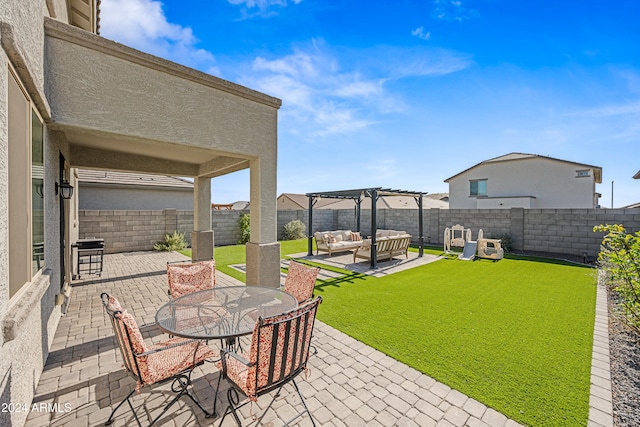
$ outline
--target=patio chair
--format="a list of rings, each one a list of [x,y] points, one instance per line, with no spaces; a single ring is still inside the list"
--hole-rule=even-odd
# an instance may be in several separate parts
[[[291,260],[283,288],[284,291],[294,296],[300,304],[313,298],[313,293],[316,281],[320,268],[316,267],[310,267],[298,262],[292,261]]]
[[[315,427],[314,420],[295,381],[296,376],[306,370],[310,352],[310,345],[317,308],[322,301],[321,296],[289,312],[265,318],[260,317],[253,332],[249,353],[241,354],[225,349],[221,350],[221,361],[217,363],[221,369],[221,373],[216,390],[216,397],[222,376],[229,381],[232,386],[227,391],[228,405],[220,422],[220,427],[227,415],[232,414],[238,427],[242,425],[237,411],[248,403],[257,401],[258,397],[275,390],[273,398],[260,417],[255,420],[255,425],[259,425],[285,385],[291,383],[299,396],[304,409],[283,425],[288,425],[306,413]],[[239,405],[240,400],[237,389],[247,396],[248,400]]]
[[[171,298],[177,298],[183,295],[202,290],[214,288],[216,284],[215,269],[215,260],[204,260],[202,261],[181,261],[167,264],[167,273],[169,290],[168,291]]]
[[[137,381],[136,386],[114,409],[104,425],[110,425],[114,420],[115,413],[126,401],[140,427],[141,423],[131,403],[131,396],[143,387],[173,381],[170,388],[176,395],[163,409],[161,413],[149,424],[153,425],[179,399],[184,396],[190,398],[207,416],[211,415],[202,406],[188,388],[191,383],[191,374],[196,366],[202,365],[204,361],[217,356],[216,352],[205,344],[198,340],[190,340],[182,338],[173,338],[148,347],[144,341],[139,328],[133,316],[121,307],[117,299],[107,293],[102,293],[101,298],[105,309],[111,321],[117,343],[120,348],[126,371]]]

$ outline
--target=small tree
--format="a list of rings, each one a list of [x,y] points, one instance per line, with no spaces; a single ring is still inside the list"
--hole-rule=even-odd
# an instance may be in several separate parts
[[[509,253],[512,252],[513,248],[513,242],[512,235],[508,233],[502,233],[491,237],[495,239],[501,240],[501,246],[505,253]]]
[[[159,241],[153,246],[154,250],[161,251],[176,251],[184,249],[187,247],[184,234],[176,231],[172,235],[166,234],[164,241]]]
[[[242,214],[239,219],[240,238],[238,242],[240,244],[246,244],[250,239],[250,214]]]
[[[285,240],[295,240],[300,239],[305,237],[306,226],[299,220],[292,220],[283,227],[284,237]]]
[[[622,302],[629,324],[635,329],[640,331],[640,230],[634,234],[628,234],[622,225],[599,225],[593,228],[593,232],[607,232],[603,239],[598,259],[600,265],[611,273],[611,279],[615,287],[613,288],[622,296]]]

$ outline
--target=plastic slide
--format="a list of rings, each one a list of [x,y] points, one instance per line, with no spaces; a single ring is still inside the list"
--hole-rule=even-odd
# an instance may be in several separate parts
[[[477,246],[477,242],[475,241],[466,241],[464,245],[463,252],[463,253],[458,256],[459,261],[460,260],[464,260],[469,261],[474,259],[476,254]]]

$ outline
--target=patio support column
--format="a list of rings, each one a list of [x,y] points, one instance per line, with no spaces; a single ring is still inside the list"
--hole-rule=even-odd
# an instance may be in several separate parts
[[[276,202],[277,196],[276,192],[277,156],[276,149],[270,157],[250,160],[250,240],[246,246],[246,284],[273,287],[280,287],[280,244],[277,240],[277,209]]]
[[[211,178],[196,177],[194,180],[194,230],[191,235],[192,255],[192,260],[204,260],[213,259],[214,233],[211,227]]]

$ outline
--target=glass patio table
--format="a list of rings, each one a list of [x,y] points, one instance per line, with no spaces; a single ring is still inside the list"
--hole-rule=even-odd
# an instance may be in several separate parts
[[[235,338],[253,333],[257,318],[275,315],[296,308],[298,304],[296,299],[291,295],[279,289],[259,286],[226,286],[194,292],[172,300],[160,307],[156,314],[156,322],[161,329],[169,334],[181,337],[206,340],[220,339],[227,340],[227,346],[232,346],[235,342]]]

